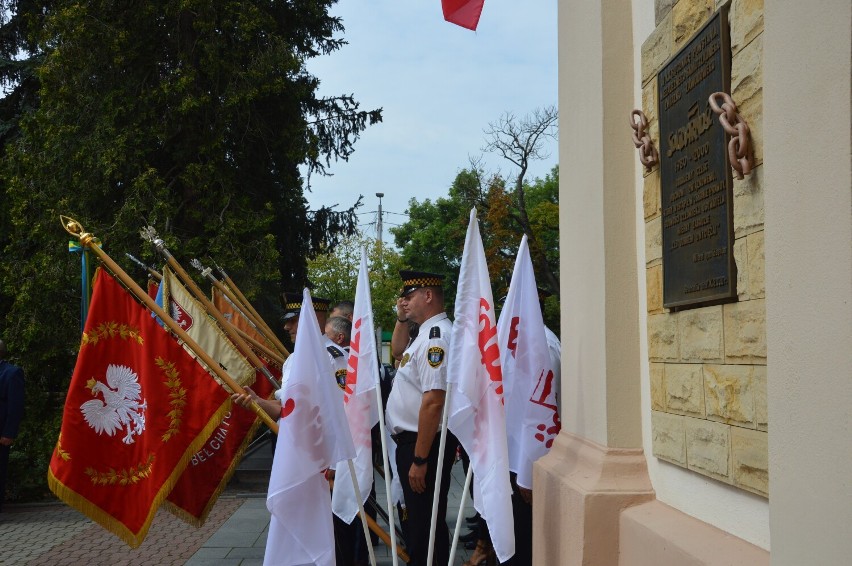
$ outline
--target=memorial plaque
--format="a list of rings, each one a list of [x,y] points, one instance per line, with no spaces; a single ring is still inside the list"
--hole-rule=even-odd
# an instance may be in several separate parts
[[[728,25],[728,5],[716,12],[710,20],[658,73],[658,109],[660,136],[660,162],[662,219],[663,301],[666,308],[684,308],[736,297],[736,278],[733,254],[732,177],[728,156],[726,135],[708,101],[713,92],[730,92],[730,43]]]

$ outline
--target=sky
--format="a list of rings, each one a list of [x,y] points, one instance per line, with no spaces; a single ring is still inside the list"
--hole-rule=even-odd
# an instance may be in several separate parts
[[[373,237],[379,199],[374,194],[383,193],[383,241],[393,243],[389,228],[404,222],[409,199],[423,200],[444,197],[458,172],[469,165],[469,157],[482,157],[486,171],[515,175],[514,165],[495,154],[483,154],[484,130],[508,111],[520,119],[538,108],[557,104],[557,0],[486,0],[476,32],[444,21],[440,0],[340,0],[330,13],[343,19],[345,45],[337,52],[308,61],[308,70],[320,79],[320,96],[353,94],[363,110],[383,108],[383,122],[366,128],[348,161],[331,162],[331,177],[312,176],[306,197],[311,208],[334,205],[350,207],[361,193],[364,197],[359,217],[364,233]],[[557,163],[558,154],[555,140],[544,147],[550,158],[533,163],[526,178],[544,177]]]

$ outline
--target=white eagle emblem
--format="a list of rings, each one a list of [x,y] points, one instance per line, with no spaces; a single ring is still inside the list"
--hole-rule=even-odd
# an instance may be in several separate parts
[[[126,434],[122,442],[129,444],[135,443],[134,436],[142,433],[145,429],[145,410],[148,404],[141,398],[141,386],[138,382],[138,375],[129,367],[110,364],[106,371],[106,384],[91,378],[87,384],[95,397],[99,392],[103,394],[105,404],[99,398],[84,402],[80,408],[86,421],[98,434],[106,432],[110,437],[118,430],[125,426]]]
[[[185,331],[189,330],[193,324],[193,319],[190,315],[174,298],[170,298],[170,311],[169,313],[172,319]]]

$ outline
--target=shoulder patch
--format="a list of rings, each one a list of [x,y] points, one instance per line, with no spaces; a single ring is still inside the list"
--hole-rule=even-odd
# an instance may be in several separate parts
[[[443,348],[435,346],[428,349],[427,360],[429,364],[432,368],[436,368],[440,366],[444,359],[445,354]]]
[[[435,338],[440,338],[441,333],[440,331],[440,327],[438,326],[433,326],[430,331],[429,337],[430,339]]]
[[[345,390],[346,386],[347,369],[338,369],[335,373],[335,377],[337,384],[340,389]]]
[[[341,357],[344,355],[342,351],[336,347],[334,346],[329,346],[328,345],[327,350],[332,356],[336,358]]]

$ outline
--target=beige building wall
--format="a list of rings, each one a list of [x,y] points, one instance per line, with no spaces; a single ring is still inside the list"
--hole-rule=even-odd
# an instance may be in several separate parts
[[[648,173],[638,164],[642,243],[637,253],[645,276],[641,297],[644,305],[645,357],[650,362],[643,369],[643,423],[649,470],[659,500],[762,548],[769,549],[768,464],[768,430],[766,396],[766,349],[763,241],[762,76],[761,64],[763,24],[761,0],[733,0],[730,5],[732,95],[752,129],[755,146],[755,170],[746,180],[734,182],[734,252],[738,273],[736,303],[671,312],[662,306],[662,259],[660,221],[660,182],[658,166]],[[656,73],[717,10],[721,2],[686,0],[663,2],[634,2],[634,49],[639,50],[636,71],[642,85],[635,104],[647,114],[656,146],[660,147],[656,113]]]
[[[535,564],[768,564],[770,544],[773,564],[846,564],[852,553],[852,416],[852,146],[850,142],[850,33],[852,5],[846,0],[811,3],[732,0],[733,95],[753,129],[758,171],[735,187],[735,257],[739,272],[737,303],[670,314],[657,302],[653,222],[660,204],[653,202],[654,174],[644,175],[629,139],[628,112],[656,97],[649,89],[648,62],[666,52],[659,65],[718,7],[714,0],[559,0],[561,221],[564,427],[551,452],[534,469]],[[690,465],[685,424],[682,455],[659,441],[660,420],[671,419],[718,429],[727,444],[703,462],[727,461],[725,471]],[[740,398],[735,411],[718,403],[720,387]],[[668,323],[670,339],[659,341]]]

